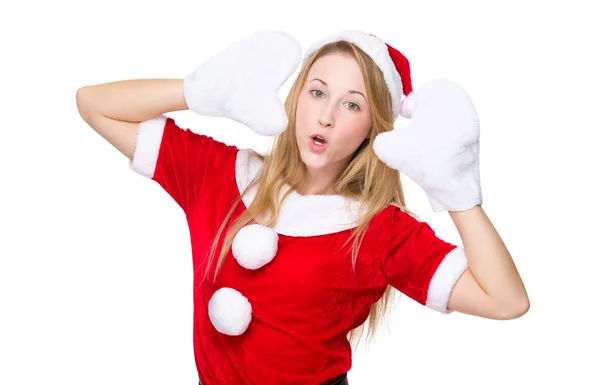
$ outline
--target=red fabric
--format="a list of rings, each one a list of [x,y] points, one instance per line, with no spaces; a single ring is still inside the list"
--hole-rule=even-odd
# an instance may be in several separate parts
[[[399,51],[390,45],[386,44],[390,57],[394,63],[396,68],[399,73],[402,83],[403,93],[405,96],[412,92],[413,90],[411,77],[410,64],[406,57]]]
[[[410,63],[408,59],[398,50],[392,46],[386,43],[383,43],[387,46],[388,53],[396,69],[399,74],[402,84],[402,90],[404,95],[406,96],[412,92],[413,90],[411,75]],[[382,40],[373,34],[369,34],[369,35],[377,38]]]
[[[389,251],[384,258],[382,269],[384,275],[392,286],[422,305],[426,305],[429,284],[438,267],[448,253],[458,247],[437,237],[433,229],[425,222],[421,222],[413,217],[402,212],[398,209],[394,209],[394,214],[392,218],[392,231]]]
[[[357,263],[356,276],[352,272],[350,253],[352,242],[342,247],[352,230],[331,234],[307,237],[279,236],[278,252],[272,262],[257,270],[248,270],[239,266],[229,250],[222,272],[214,285],[209,282],[200,283],[206,264],[206,254],[223,218],[239,193],[235,179],[235,162],[238,149],[192,131],[179,128],[172,119],[167,119],[153,179],[184,209],[189,225],[194,272],[194,351],[199,378],[204,385],[245,385],[318,384],[350,370],[352,363],[352,352],[346,336],[350,330],[362,324],[368,316],[371,305],[381,297],[389,283],[420,303],[425,304],[428,283],[437,266],[453,246],[435,237],[431,229],[391,206],[381,211],[374,219],[366,234]],[[253,308],[253,318],[246,333],[234,337],[221,334],[213,327],[208,316],[207,305],[213,293],[223,286],[235,288],[248,298]],[[242,202],[237,208],[232,220],[242,213],[245,207]]]

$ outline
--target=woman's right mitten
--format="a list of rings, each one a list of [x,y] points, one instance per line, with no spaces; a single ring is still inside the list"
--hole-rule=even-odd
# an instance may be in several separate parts
[[[289,34],[278,31],[261,31],[238,40],[206,61],[184,78],[184,97],[189,109],[201,115],[228,118],[244,124],[260,135],[273,136],[284,131],[289,121],[283,103],[278,96],[279,89],[294,72],[300,63],[302,52],[300,44]]]

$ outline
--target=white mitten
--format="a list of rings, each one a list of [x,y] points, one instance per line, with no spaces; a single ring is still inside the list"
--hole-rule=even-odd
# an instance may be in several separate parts
[[[383,162],[414,180],[425,192],[434,212],[445,210],[450,211],[463,211],[482,204],[479,164],[479,142],[480,128],[478,115],[470,96],[460,85],[448,79],[433,79],[424,85],[410,100],[412,106],[411,121],[407,127],[379,134],[375,139],[373,145],[376,154]]]
[[[228,118],[247,125],[258,134],[270,136],[277,135],[285,130],[288,120],[283,103],[278,96],[278,91],[299,65],[302,53],[301,45],[289,34],[278,31],[261,31],[238,40],[203,63],[184,79],[184,96],[189,109],[201,115]]]

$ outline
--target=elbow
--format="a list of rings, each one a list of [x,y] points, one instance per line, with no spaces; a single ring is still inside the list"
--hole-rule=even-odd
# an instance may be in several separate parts
[[[75,96],[77,109],[80,115],[87,124],[91,126],[91,121],[90,117],[93,110],[91,106],[93,105],[90,100],[89,91],[89,86],[85,86],[78,89]]]
[[[76,94],[76,101],[79,102],[82,98],[83,94],[86,92],[87,86],[80,87],[82,88],[77,89]]]
[[[498,316],[497,319],[502,320],[511,320],[519,318],[523,316],[528,312],[530,307],[530,303],[528,298],[524,298],[524,299],[514,302],[509,305],[503,305],[497,313]]]
[[[75,97],[76,101],[76,105],[81,115],[84,108],[85,95],[84,97],[86,87],[82,87],[77,90]]]
[[[78,108],[79,107],[86,101],[89,99],[89,90],[90,86],[84,86],[78,89],[77,89],[75,97]]]

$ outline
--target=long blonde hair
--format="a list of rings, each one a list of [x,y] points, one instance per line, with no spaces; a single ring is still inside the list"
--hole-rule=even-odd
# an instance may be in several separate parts
[[[392,204],[406,212],[412,214],[405,206],[405,200],[399,172],[387,166],[377,158],[372,147],[372,140],[376,135],[394,129],[393,123],[391,99],[382,73],[370,57],[353,44],[345,41],[339,41],[325,45],[312,55],[299,73],[284,103],[289,120],[286,130],[275,138],[270,154],[264,155],[250,150],[263,161],[262,171],[244,190],[230,209],[218,231],[209,252],[205,278],[213,261],[218,243],[233,212],[248,191],[256,186],[256,195],[249,207],[230,225],[217,261],[213,278],[214,281],[238,231],[251,222],[257,222],[259,218],[263,218],[262,225],[271,226],[276,223],[281,203],[279,199],[281,190],[286,184],[295,189],[301,186],[308,172],[301,158],[295,135],[296,109],[299,96],[311,67],[318,58],[330,54],[344,54],[355,58],[361,69],[365,81],[368,102],[372,112],[373,123],[370,132],[365,140],[355,152],[349,163],[333,185],[336,194],[360,200],[363,207],[367,207],[353,232],[352,263],[355,265],[361,242],[372,218],[381,210]],[[370,308],[368,337],[374,335],[378,325],[392,302],[395,291],[388,285],[381,299]],[[364,330],[364,324],[348,333],[350,343],[360,340]],[[282,196],[283,200],[292,190]]]

